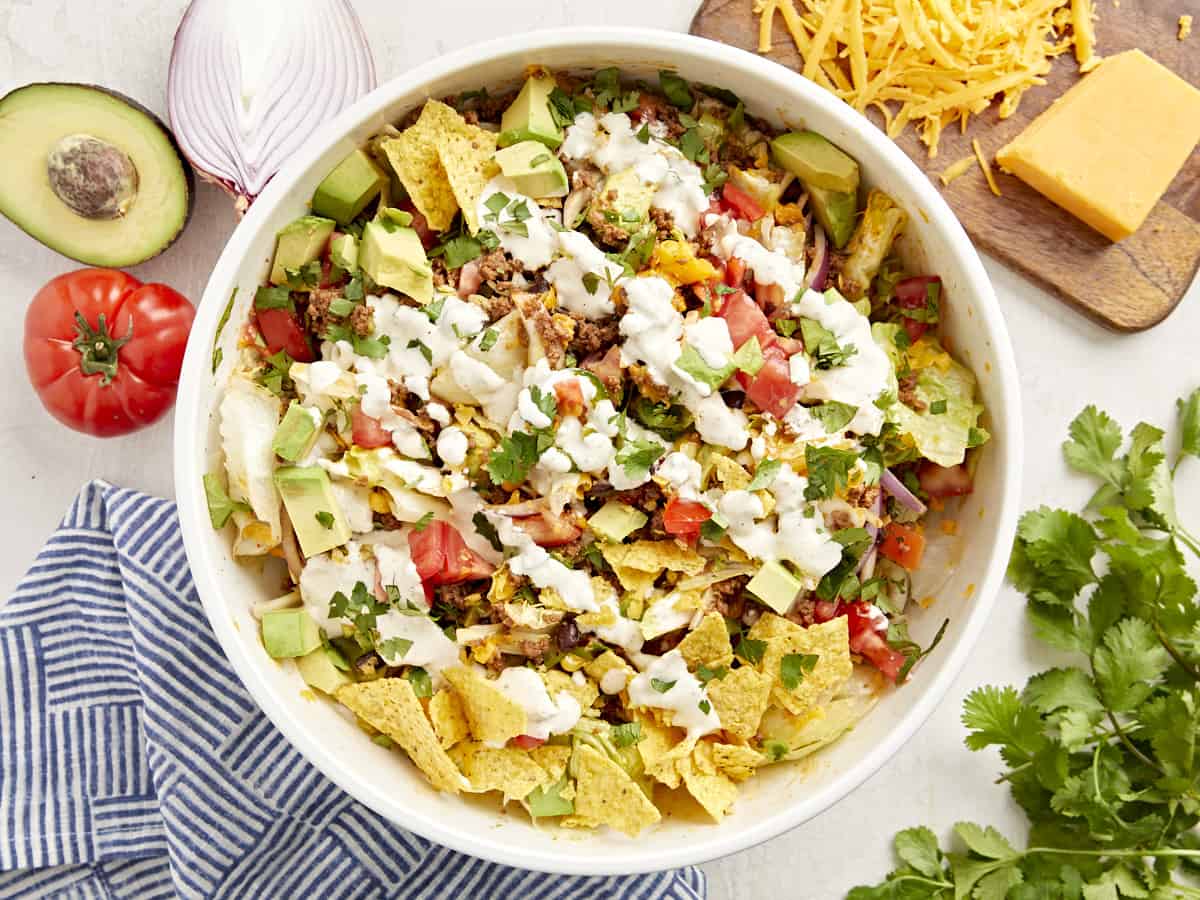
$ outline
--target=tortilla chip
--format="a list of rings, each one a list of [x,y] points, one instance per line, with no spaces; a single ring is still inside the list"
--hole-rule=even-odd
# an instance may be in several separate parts
[[[765,640],[767,645],[759,669],[772,680],[771,702],[786,709],[795,715],[800,715],[827,700],[833,691],[845,683],[854,672],[849,649],[848,622],[845,616],[805,628],[770,613],[760,619],[775,619],[756,633],[758,621],[749,633],[752,639]],[[812,670],[806,672],[794,689],[789,690],[783,686],[781,664],[784,657],[791,654],[814,655],[819,657]]]
[[[447,749],[469,737],[469,727],[457,694],[449,690],[442,690],[433,695],[429,702],[428,713],[441,746]]]
[[[645,598],[653,591],[655,582],[661,573],[661,569],[655,572],[645,572],[622,566],[612,566],[614,572],[623,589],[638,598]]]
[[[742,666],[731,670],[721,679],[710,680],[705,687],[707,695],[720,720],[722,729],[739,740],[748,741],[755,735],[768,704],[772,685],[771,679],[750,666]]]
[[[439,743],[439,739],[424,712],[408,680],[401,678],[382,678],[374,681],[346,685],[337,691],[337,699],[363,720],[396,742],[438,790],[457,793],[468,785],[466,781]]]
[[[579,703],[581,710],[585,711],[589,709],[599,696],[599,690],[595,683],[585,678],[577,682],[572,675],[556,669],[539,673],[545,683],[550,696],[557,703],[558,694],[565,691]]]
[[[613,568],[624,567],[648,573],[661,573],[665,568],[694,576],[704,570],[707,561],[693,550],[682,547],[673,540],[656,541],[640,540],[630,544],[604,544],[601,548],[602,555]]]
[[[751,483],[752,478],[745,468],[729,457],[714,454],[711,459],[716,477],[727,490],[743,490]]]
[[[423,214],[433,230],[442,231],[447,229],[459,207],[447,174],[439,155],[439,148],[449,135],[464,134],[467,125],[460,115],[451,108],[436,100],[427,100],[417,121],[397,137],[380,142],[380,146],[417,209]]]
[[[438,145],[438,155],[455,199],[472,234],[476,233],[480,227],[477,208],[486,184],[500,172],[499,167],[492,159],[496,149],[497,139],[495,134],[474,126],[465,124],[466,132],[446,134]]]
[[[697,753],[680,761],[678,765],[684,785],[689,793],[714,820],[719,823],[732,805],[738,793],[737,786],[726,776],[715,771],[711,774],[703,771],[711,761],[711,757],[706,760],[699,756],[702,747],[708,747],[707,743],[696,747]]]
[[[704,616],[699,626],[684,637],[678,647],[688,666],[693,672],[700,664],[712,669],[723,666],[727,667],[731,665],[733,660],[733,652],[724,617],[720,613],[710,612]]]
[[[643,713],[638,713],[634,719],[640,724],[641,738],[636,745],[647,775],[671,788],[678,788],[680,781],[676,764],[679,759],[688,755],[696,741],[687,742],[684,730],[662,724],[652,717]]]
[[[501,791],[504,795],[505,802],[524,799],[532,790],[545,784],[553,783],[545,769],[537,763],[529,753],[515,748],[491,748],[479,743],[461,743],[450,752],[451,758],[457,763],[470,782],[472,790],[479,792]]]
[[[574,803],[575,813],[561,820],[564,826],[589,828],[604,824],[634,837],[645,828],[662,820],[660,813],[637,784],[620,766],[598,751],[587,745],[580,745],[574,751],[574,763],[577,775]]]
[[[444,675],[458,693],[472,737],[492,746],[501,747],[510,739],[524,733],[527,725],[525,710],[493,685],[474,668],[456,667],[445,671]]]
[[[712,758],[717,771],[736,782],[744,781],[752,775],[755,768],[764,763],[766,758],[751,746],[718,743],[712,745]]]
[[[634,670],[619,656],[611,650],[606,650],[599,656],[585,665],[584,672],[599,685],[610,671],[622,671],[625,675],[625,685],[634,677]]]
[[[560,780],[564,774],[571,755],[571,747],[566,745],[544,744],[531,750],[529,754],[547,774],[550,783],[554,783]]]

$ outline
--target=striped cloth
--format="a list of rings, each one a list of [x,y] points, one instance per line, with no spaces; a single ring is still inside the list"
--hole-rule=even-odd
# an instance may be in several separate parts
[[[448,850],[389,824],[331,784],[290,747],[255,706],[229,667],[208,626],[189,574],[173,503],[95,481],[84,489],[8,604],[0,609],[0,896],[95,898],[221,897],[270,898],[515,898],[538,900],[601,898],[700,900],[706,889],[699,870],[604,878],[556,877],[491,864]]]

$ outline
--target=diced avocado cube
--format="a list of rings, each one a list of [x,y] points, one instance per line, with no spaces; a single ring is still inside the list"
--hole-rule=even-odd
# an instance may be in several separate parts
[[[593,532],[605,540],[615,543],[619,543],[630,534],[645,525],[648,520],[646,514],[622,502],[610,500],[587,521]]]
[[[308,215],[295,220],[278,232],[276,249],[269,279],[273,285],[284,284],[287,280],[286,269],[297,270],[320,257],[336,223],[330,219]]]
[[[655,194],[655,188],[644,183],[638,176],[635,170],[631,168],[611,175],[605,180],[592,205],[592,210],[600,210],[607,220],[628,230],[632,230],[638,223],[646,218]]]
[[[801,581],[778,562],[770,561],[765,563],[746,586],[748,591],[780,615],[784,615],[790,610],[795,599],[803,586]]]
[[[332,170],[318,186],[313,196],[311,205],[313,213],[330,218],[343,225],[350,223],[381,191],[387,180],[386,174],[361,148],[357,148]]]
[[[381,216],[364,227],[358,257],[359,267],[378,284],[395,289],[422,304],[430,302],[433,296],[432,271],[419,237],[414,229],[396,224],[393,220]]]
[[[561,796],[561,792],[567,787],[568,779],[565,774],[556,784],[535,788],[526,796],[525,802],[532,817],[552,817],[573,814],[574,806],[572,801]]]
[[[841,193],[830,191],[811,185],[806,185],[816,218],[835,247],[840,249],[846,245],[854,230],[857,213],[857,192]]]
[[[274,480],[294,529],[304,557],[311,557],[340,546],[350,539],[352,532],[334,495],[328,474],[318,466],[288,466],[275,469]]]
[[[518,191],[532,198],[563,197],[569,193],[568,179],[561,161],[543,144],[537,141],[523,141],[495,152],[495,160],[504,175],[512,179]]]
[[[540,141],[553,151],[563,142],[563,132],[556,122],[550,108],[549,98],[556,85],[554,78],[548,75],[535,75],[528,78],[520,92],[502,116],[501,131],[498,142],[501,147],[507,147],[528,140]]]
[[[772,157],[778,165],[800,178],[806,186],[841,193],[856,193],[859,183],[859,168],[856,161],[818,133],[810,131],[784,133],[771,142]]]
[[[323,646],[319,646],[311,652],[295,659],[296,667],[308,685],[329,695],[334,695],[339,688],[352,683],[352,679],[337,668],[331,656],[332,651]]]
[[[330,257],[333,264],[352,274],[358,271],[358,242],[355,236],[351,234],[340,234],[331,241],[330,248]]]
[[[262,638],[264,646],[270,656],[277,659],[302,657],[321,647],[322,642],[319,627],[309,614],[301,607],[269,611],[263,614],[261,622]]]
[[[303,406],[293,401],[289,406],[277,430],[271,447],[276,455],[285,460],[293,462],[307,454],[312,447],[320,433],[324,421],[323,416],[317,409]]]

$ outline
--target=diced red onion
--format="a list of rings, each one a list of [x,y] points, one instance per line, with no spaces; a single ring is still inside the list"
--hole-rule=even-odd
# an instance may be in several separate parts
[[[884,469],[880,482],[881,487],[903,506],[919,515],[927,511],[926,505],[921,501],[888,469]]]
[[[879,528],[869,522],[865,527],[872,539],[871,545],[860,560],[857,574],[861,581],[869,580],[873,574],[877,558]],[[882,491],[876,497],[871,509],[872,513],[877,517],[882,513]]]
[[[816,224],[814,228],[814,257],[810,268],[811,280],[808,286],[813,290],[822,292],[825,288],[832,255],[828,252],[828,244],[825,233],[820,225]]]
[[[311,132],[375,86],[375,71],[367,39],[349,0],[261,0],[235,4],[225,0],[192,0],[176,33],[168,75],[167,98],[169,121],[182,151],[200,176],[233,195],[239,213],[243,212],[290,155],[307,139]]]

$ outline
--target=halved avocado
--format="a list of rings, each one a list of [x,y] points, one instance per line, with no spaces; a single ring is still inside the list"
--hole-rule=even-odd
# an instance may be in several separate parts
[[[160,253],[175,240],[191,216],[194,197],[194,178],[168,129],[150,112],[125,96],[91,85],[64,83],[35,83],[14,90],[0,99],[0,212],[37,240],[61,254],[91,265],[121,267],[136,264]]]

